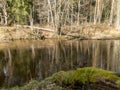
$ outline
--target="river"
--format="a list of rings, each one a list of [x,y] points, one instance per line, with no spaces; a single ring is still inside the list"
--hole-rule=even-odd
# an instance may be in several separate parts
[[[6,43],[0,43],[0,87],[9,87],[18,85],[22,85],[30,81],[31,79],[42,80],[47,77],[52,75],[52,74],[62,70],[66,71],[68,70],[72,70],[77,68],[88,67],[96,67],[101,68],[106,70],[110,70],[114,72],[120,73],[120,40],[72,40],[39,40],[35,41],[17,41]]]

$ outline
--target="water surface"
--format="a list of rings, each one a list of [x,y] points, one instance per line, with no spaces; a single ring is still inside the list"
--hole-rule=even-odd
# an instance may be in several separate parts
[[[18,85],[22,85],[27,82],[28,82],[32,79],[42,80],[43,79],[47,77],[52,75],[52,74],[61,70],[66,70],[64,71],[75,69],[79,67],[89,67],[89,66],[102,68],[103,69],[110,70],[115,72],[120,73],[120,40],[103,40],[105,41],[95,40],[72,41],[60,40],[46,40],[42,41],[16,41],[8,43],[0,43],[0,87],[8,87]]]

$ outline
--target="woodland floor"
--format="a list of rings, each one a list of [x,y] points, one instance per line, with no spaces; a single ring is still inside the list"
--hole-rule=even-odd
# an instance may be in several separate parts
[[[95,25],[91,24],[86,24],[82,25],[78,25],[80,26],[74,25],[70,26],[66,26],[62,28],[61,34],[60,36],[56,36],[55,33],[51,32],[43,31],[35,31],[35,30],[33,31],[29,28],[18,27],[14,26],[10,27],[1,26],[0,29],[0,42],[4,42],[12,40],[16,40],[29,39],[39,39],[52,38],[56,38],[60,37],[66,39],[78,39],[82,40],[87,39],[104,40],[109,39],[120,39],[120,30],[116,30],[115,27],[106,25],[104,24],[99,24]]]

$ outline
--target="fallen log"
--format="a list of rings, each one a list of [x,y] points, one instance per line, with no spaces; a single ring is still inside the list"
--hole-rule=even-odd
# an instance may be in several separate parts
[[[51,32],[55,32],[56,31],[48,28],[37,27],[33,26],[33,28],[32,26],[33,30],[37,30],[35,29],[39,30]],[[25,25],[17,25],[17,27],[30,28],[31,28],[31,26]]]
[[[69,37],[76,39],[74,38],[84,39],[88,39],[88,38],[82,35],[75,33],[71,34],[71,33],[67,34],[65,35],[67,36],[71,36]]]

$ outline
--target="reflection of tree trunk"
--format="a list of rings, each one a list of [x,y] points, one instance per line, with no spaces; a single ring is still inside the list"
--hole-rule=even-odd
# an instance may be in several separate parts
[[[8,62],[6,62],[7,64],[5,65],[5,67],[4,67],[5,80],[8,86],[12,84],[12,76],[13,76],[13,72],[12,72],[13,70],[12,70],[13,68],[12,68],[12,56],[11,56],[11,52],[10,49],[7,50],[7,54],[5,53],[5,57]],[[7,55],[7,56],[6,56]]]
[[[77,64],[79,61],[79,41],[77,41],[77,48],[76,46],[77,50]]]
[[[8,50],[9,62],[10,68],[12,65],[12,58],[10,49],[8,49]]]
[[[50,67],[49,71],[50,69],[50,72],[53,72],[54,60],[54,56],[53,58],[54,53],[50,52],[55,50],[51,50],[51,48],[49,48],[48,50],[49,56],[48,60],[52,61],[51,62]]]
[[[67,60],[66,60],[66,53],[65,52],[64,46],[63,46],[61,41],[58,41],[56,42],[56,47],[55,47],[56,51],[55,51],[55,60],[56,60],[57,64],[60,64],[59,66],[60,66],[60,68],[59,69],[61,69],[61,67],[62,66],[61,63],[62,61],[64,61],[65,64]],[[61,61],[61,60],[63,60]],[[65,61],[64,60],[65,60]]]
[[[56,55],[55,53],[56,60],[56,64],[58,64],[56,65],[61,64],[59,63],[61,59],[60,54],[60,48],[61,50],[60,46],[61,42],[58,41],[55,48],[56,50]],[[61,69],[61,65],[59,65],[59,71]]]
[[[55,60],[56,56],[55,58],[56,53],[55,55],[56,51],[56,47],[53,47],[52,53],[52,57],[51,60],[52,60],[50,65],[51,69],[52,72],[56,72],[56,70],[54,70],[58,68],[55,68],[57,67],[53,68],[55,63],[54,63],[56,59]]]
[[[101,68],[105,67],[102,65],[104,64],[103,59],[104,59],[102,53],[103,55],[102,49],[100,53],[101,54],[97,54],[100,56],[100,63],[99,61],[100,65],[100,69]],[[97,55],[97,57],[98,57],[98,56]]]
[[[120,72],[120,71],[117,70],[120,70],[119,67],[120,69],[120,64],[119,66],[120,62],[120,41],[114,41],[113,54],[112,58],[113,56],[112,60],[111,64],[112,62],[112,70],[115,71]]]
[[[96,61],[97,57],[96,59],[97,53],[97,49],[96,51],[97,47],[96,49],[96,44],[93,44],[93,45],[92,49],[93,53],[92,59],[93,57],[92,66],[95,67],[96,67],[96,63],[98,63]]]
[[[110,45],[112,44],[108,43],[107,48],[107,70],[111,69],[110,68]]]
[[[35,52],[34,45],[31,46],[32,52],[32,57],[34,60],[35,56]]]
[[[71,58],[70,65],[72,66],[70,66],[72,69],[73,65],[73,57],[72,59],[73,55],[73,48],[72,41],[70,45],[71,45],[71,56],[70,54]]]
[[[9,69],[8,67],[10,75],[9,78],[9,85],[12,81],[12,74],[13,76],[12,69],[12,58],[10,49],[8,49],[8,54],[9,58],[8,65]]]
[[[57,44],[55,46],[55,54],[56,60],[56,64],[58,64],[59,60],[59,48]]]

